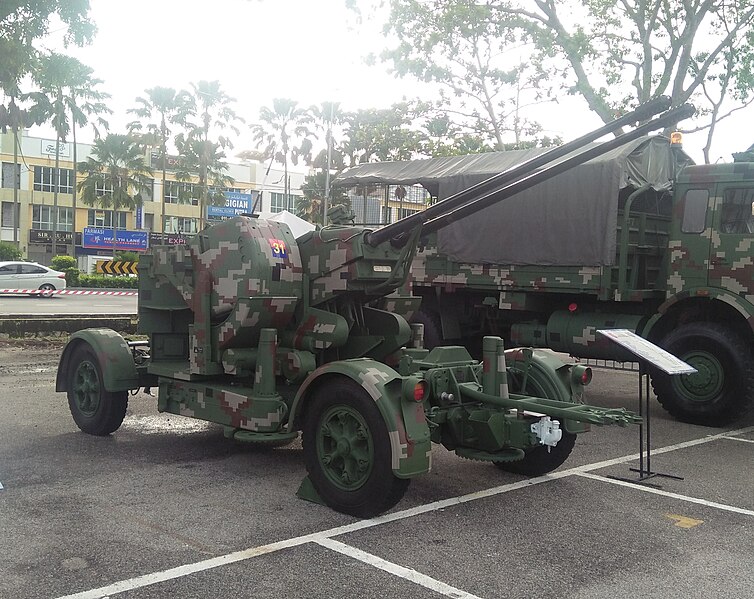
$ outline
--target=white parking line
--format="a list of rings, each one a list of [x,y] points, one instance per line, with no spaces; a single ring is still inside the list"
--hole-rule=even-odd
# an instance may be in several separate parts
[[[360,561],[401,578],[422,586],[438,593],[454,599],[481,599],[480,597],[453,587],[447,584],[413,570],[385,560],[379,557],[343,543],[328,538],[315,541],[319,545]]]
[[[725,436],[721,437],[725,439],[738,441],[750,443],[754,443],[754,439],[750,439],[737,437],[730,436]]]
[[[754,516],[754,510],[746,509],[710,501],[670,492],[659,489],[641,485],[642,484],[622,480],[612,479],[607,477],[584,472],[574,474],[577,476],[621,486],[628,487],[636,490],[667,497],[683,501],[702,505],[720,510],[727,511],[750,516]]]
[[[547,475],[495,487],[456,497],[446,499],[327,530],[244,550],[205,560],[121,581],[91,590],[60,597],[59,599],[99,599],[103,597],[187,576],[199,572],[254,558],[263,555],[313,542],[317,543],[334,537],[454,506],[574,475],[585,474],[595,470],[632,461],[638,459],[638,453],[552,473]],[[652,450],[652,454],[656,455],[707,443],[726,437],[744,434],[754,431],[753,426],[745,428],[713,435]],[[625,483],[633,488],[638,488],[637,484]],[[604,477],[594,476],[601,481]],[[643,490],[649,490],[644,487],[639,487]]]

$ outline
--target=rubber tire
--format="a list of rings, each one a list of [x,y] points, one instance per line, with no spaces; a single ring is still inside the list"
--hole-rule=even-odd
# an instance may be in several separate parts
[[[552,471],[562,465],[569,457],[575,445],[577,435],[562,429],[562,438],[554,447],[550,447],[542,445],[525,450],[525,456],[522,460],[511,462],[498,462],[494,464],[504,471],[527,476],[540,476]],[[550,399],[564,401],[563,396],[550,386],[540,383],[536,378],[536,371],[533,367],[530,371],[525,390],[521,389],[521,384],[522,379],[517,377],[515,372],[509,371],[509,388],[512,393],[523,394]]]
[[[53,285],[48,283],[40,286],[39,289],[43,291],[53,291],[57,288]]]
[[[306,467],[312,484],[326,505],[339,512],[362,518],[369,518],[380,514],[396,505],[405,493],[410,483],[410,479],[399,479],[393,474],[391,445],[386,424],[374,400],[358,385],[349,379],[338,379],[323,383],[314,393],[303,427],[303,449]],[[356,411],[367,424],[372,440],[374,456],[372,470],[367,479],[357,490],[349,491],[339,488],[331,482],[323,470],[317,450],[317,431],[321,425],[320,420],[327,410],[337,406],[344,406]]]
[[[748,343],[742,336],[727,327],[707,322],[695,322],[678,327],[666,336],[659,345],[682,360],[693,351],[704,351],[713,355],[724,369],[721,391],[708,401],[695,401],[687,399],[677,393],[678,377],[695,375],[680,375],[672,376],[656,370],[651,371],[653,388],[659,402],[671,415],[681,421],[699,425],[719,427],[728,424],[744,415],[754,404],[754,357]]]
[[[425,308],[421,308],[411,319],[411,323],[420,323],[424,325],[424,348],[430,350],[445,344],[442,334],[442,329],[439,315],[435,312]]]
[[[85,433],[97,436],[107,436],[119,428],[124,419],[128,402],[128,391],[109,392],[105,389],[99,361],[89,345],[81,345],[74,350],[69,363],[70,368],[67,389],[69,408],[76,425]],[[96,373],[99,399],[97,407],[93,414],[86,414],[80,407],[75,394],[76,378],[82,368],[89,369],[89,374]]]

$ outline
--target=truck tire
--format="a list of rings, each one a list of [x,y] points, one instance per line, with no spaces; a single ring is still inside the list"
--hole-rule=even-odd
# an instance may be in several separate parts
[[[411,319],[411,323],[420,323],[424,325],[424,347],[430,350],[435,348],[444,344],[444,340],[442,336],[442,329],[439,315],[433,311],[421,308]]]
[[[744,415],[754,403],[754,357],[746,341],[734,331],[718,324],[706,322],[697,322],[680,326],[665,337],[660,344],[666,350],[698,369],[696,374],[671,376],[656,370],[651,371],[653,388],[659,402],[672,416],[684,422],[709,426],[722,426]]]
[[[338,379],[324,384],[315,391],[303,428],[303,448],[306,467],[312,484],[324,502],[334,510],[357,517],[366,518],[377,515],[391,508],[401,499],[411,480],[397,478],[392,471],[391,445],[386,424],[373,399],[359,386],[348,379]]]
[[[106,436],[118,429],[124,419],[128,402],[128,391],[109,392],[105,390],[99,361],[89,345],[82,344],[75,349],[70,361],[70,365],[67,396],[70,410],[76,424],[83,432],[98,436]]]
[[[525,457],[521,460],[510,462],[498,462],[494,464],[504,471],[527,476],[540,476],[558,468],[568,459],[575,445],[577,435],[562,429],[562,439],[553,447],[542,445],[525,450]],[[567,402],[571,398],[566,398],[554,388],[546,378],[539,380],[536,368],[532,368],[528,375],[525,389],[520,388],[523,381],[523,373],[509,369],[509,388],[511,392]]]

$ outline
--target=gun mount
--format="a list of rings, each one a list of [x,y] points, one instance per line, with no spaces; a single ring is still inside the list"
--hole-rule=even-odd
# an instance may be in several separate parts
[[[587,432],[589,424],[630,424],[641,420],[630,412],[582,405],[583,388],[592,379],[589,369],[534,350],[505,351],[501,338],[485,337],[483,362],[472,360],[464,347],[422,348],[422,325],[409,326],[407,319],[421,299],[391,294],[405,282],[421,231],[436,228],[566,168],[688,114],[688,107],[674,110],[611,141],[545,168],[545,163],[565,156],[562,149],[526,168],[508,173],[413,217],[376,231],[348,225],[330,226],[295,239],[286,224],[239,216],[209,227],[182,246],[156,246],[140,259],[139,331],[149,336],[149,348],[133,349],[115,332],[99,328],[76,333],[63,351],[56,389],[67,393],[74,420],[83,431],[100,436],[114,432],[123,420],[128,391],[142,387],[159,387],[158,410],[212,421],[225,427],[227,436],[257,443],[289,442],[302,430],[308,476],[299,493],[350,514],[369,517],[395,505],[412,477],[429,471],[431,442],[439,443],[465,457],[493,462],[505,470],[538,475],[558,467],[568,456],[578,433]],[[665,101],[657,101],[609,125],[609,131],[664,109]],[[603,128],[566,147],[566,154],[607,131]],[[373,304],[385,297],[382,310]]]

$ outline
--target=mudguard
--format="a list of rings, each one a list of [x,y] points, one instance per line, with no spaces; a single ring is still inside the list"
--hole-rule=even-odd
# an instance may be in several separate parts
[[[543,349],[533,349],[531,361],[527,367],[526,350],[519,348],[505,350],[506,362],[509,369],[527,376],[530,381],[538,388],[542,390],[544,398],[561,401],[583,403],[583,386],[577,386],[570,379],[571,364],[562,360],[556,353]],[[567,419],[563,424],[566,431],[573,433],[581,433],[589,430],[589,425]],[[520,393],[523,391],[511,388],[512,392]]]
[[[90,346],[98,359],[105,389],[109,392],[121,391],[139,388],[139,379],[131,350],[123,337],[112,329],[103,328],[81,330],[72,334],[61,355],[56,378],[56,392],[67,392],[68,377],[71,357],[77,348],[83,344]]]
[[[403,377],[387,365],[370,359],[351,359],[326,364],[312,372],[303,383],[296,394],[291,411],[292,416],[288,424],[288,431],[293,432],[294,426],[313,389],[327,384],[327,380],[333,377],[347,377],[363,388],[376,403],[388,430],[391,445],[393,474],[399,478],[409,478],[428,472],[431,467],[431,438],[422,403],[402,398]]]

